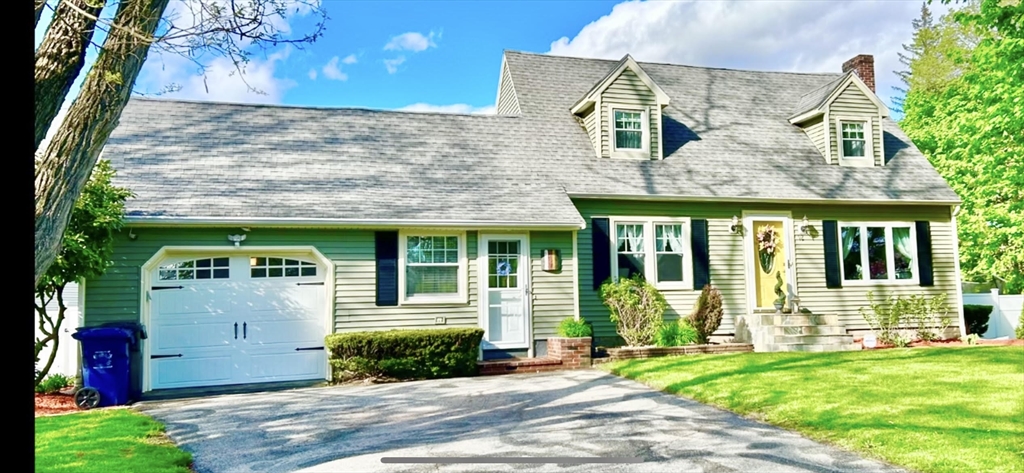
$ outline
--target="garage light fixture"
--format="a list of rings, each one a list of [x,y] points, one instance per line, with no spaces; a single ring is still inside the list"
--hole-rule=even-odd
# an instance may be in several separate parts
[[[243,235],[228,235],[228,240],[233,242],[235,247],[239,247],[240,246],[240,242],[245,240],[246,239],[246,235],[242,234]]]

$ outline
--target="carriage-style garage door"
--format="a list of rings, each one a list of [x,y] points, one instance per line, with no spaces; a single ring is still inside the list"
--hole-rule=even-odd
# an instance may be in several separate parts
[[[327,298],[324,285],[327,270],[310,258],[278,257],[271,255],[209,256],[169,259],[159,264],[150,276],[150,384],[152,389],[314,379],[323,379],[326,375],[326,361],[323,346],[326,332]]]

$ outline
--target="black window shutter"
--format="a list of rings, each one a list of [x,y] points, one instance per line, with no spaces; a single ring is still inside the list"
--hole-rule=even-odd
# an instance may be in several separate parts
[[[707,219],[691,219],[691,249],[693,256],[694,290],[701,290],[706,285],[710,283],[710,275]]]
[[[929,221],[916,221],[917,255],[920,286],[934,286],[934,282],[930,225]]]
[[[826,220],[822,222],[824,250],[826,285],[827,288],[842,288],[842,281],[839,260],[839,238],[837,221],[833,220]]]
[[[591,218],[592,251],[593,281],[593,289],[598,290],[603,283],[611,277],[611,253],[609,227],[610,223],[609,219],[605,218]]]
[[[398,231],[377,231],[375,235],[376,277],[376,306],[398,306]]]

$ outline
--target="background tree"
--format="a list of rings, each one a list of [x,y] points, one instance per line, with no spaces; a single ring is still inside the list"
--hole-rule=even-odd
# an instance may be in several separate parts
[[[243,78],[245,65],[253,51],[288,43],[300,45],[314,41],[321,36],[327,17],[318,0],[179,0],[174,15],[165,16],[169,0],[118,0],[115,16],[108,21],[81,9],[70,9],[92,20],[106,35],[102,46],[67,114],[43,150],[38,149],[35,174],[35,278],[37,285],[58,253],[62,235],[74,205],[108,137],[115,127],[151,47],[188,57],[202,70],[205,59],[212,55],[229,57]],[[69,45],[81,39],[86,33],[79,28],[48,28],[42,44]],[[295,12],[315,15],[316,21],[310,32],[292,37],[285,18]],[[45,95],[43,101],[60,101],[64,98]],[[66,74],[66,81],[74,81],[78,73]],[[74,0],[60,0],[57,9],[63,4]]]
[[[974,47],[947,51],[955,71],[937,87],[929,87],[926,81],[915,82],[916,66],[921,60],[912,60],[910,84],[904,104],[905,117],[899,123],[964,202],[957,218],[961,266],[965,279],[987,283],[995,277],[1003,281],[1007,293],[1024,291],[1024,160],[1024,5],[1021,0],[983,0],[973,8],[960,8],[948,15],[951,21],[979,39]]]
[[[35,381],[37,385],[45,378],[53,364],[59,348],[59,334],[65,317],[66,309],[63,292],[68,283],[103,274],[112,263],[114,234],[122,228],[125,211],[125,202],[132,194],[128,189],[111,185],[111,179],[115,173],[108,161],[99,161],[76,203],[63,238],[62,249],[35,289],[35,307],[38,318],[38,327],[42,337],[36,337],[35,356],[38,365],[40,352],[49,345],[50,351],[49,356],[42,368],[37,370]],[[52,302],[56,302],[55,315],[48,307]]]

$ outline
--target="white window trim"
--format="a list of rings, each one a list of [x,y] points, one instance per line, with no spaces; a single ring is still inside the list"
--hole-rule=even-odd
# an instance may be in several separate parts
[[[840,273],[841,281],[844,286],[870,286],[882,284],[889,285],[920,285],[919,263],[917,252],[917,244],[916,225],[912,222],[895,221],[873,222],[853,222],[837,221],[839,251]],[[863,270],[862,279],[856,280],[845,279],[845,262],[842,249],[842,227],[860,227],[861,262]],[[867,244],[867,227],[885,227],[886,249],[887,279],[871,279]],[[913,257],[912,264],[912,279],[897,279],[895,272],[895,254],[894,241],[891,236],[893,227],[910,227],[911,249]]]
[[[618,157],[650,159],[650,142],[651,138],[650,129],[650,107],[644,106],[621,104],[614,103],[612,104],[606,104],[608,111],[608,117],[607,122],[609,137],[610,157]],[[641,149],[621,149],[617,147],[615,136],[615,127],[614,112],[617,110],[622,111],[637,112],[641,112]]]
[[[398,257],[399,287],[399,305],[462,304],[468,303],[468,265],[466,232],[459,232],[425,229],[423,230],[403,230],[399,232],[399,253]],[[457,275],[458,293],[433,295],[418,295],[408,298],[406,290],[406,267],[407,239],[411,236],[456,236],[458,240],[458,268]]]
[[[845,117],[841,116],[835,118],[835,122],[834,126],[836,134],[837,144],[837,150],[840,165],[860,167],[873,167],[875,163],[875,159],[873,145],[874,141],[873,134],[873,119],[870,117]],[[845,123],[863,123],[864,127],[865,153],[864,157],[848,157],[844,155],[842,131],[842,124]]]
[[[618,257],[617,224],[639,224],[644,226],[644,271],[648,281],[653,283],[657,289],[674,291],[683,290],[693,291],[693,257],[691,237],[691,219],[687,217],[675,217],[609,216],[609,223],[610,253],[612,280],[618,282]],[[657,257],[654,224],[682,224],[684,245],[683,252],[683,281],[675,281],[657,282]]]

